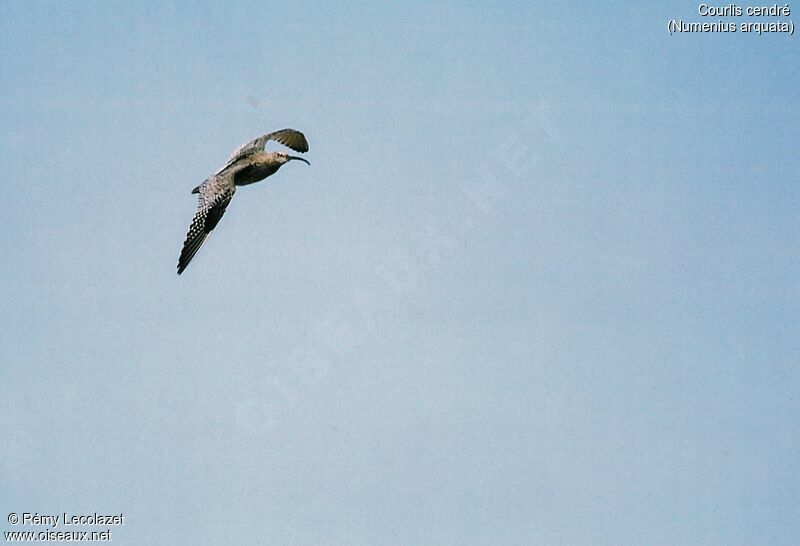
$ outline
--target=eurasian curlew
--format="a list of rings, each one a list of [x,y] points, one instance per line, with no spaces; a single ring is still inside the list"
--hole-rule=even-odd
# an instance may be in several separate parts
[[[291,129],[283,129],[259,137],[239,147],[231,153],[225,166],[209,177],[191,192],[199,194],[198,208],[188,231],[179,260],[177,271],[179,275],[184,271],[222,217],[235,192],[236,187],[250,184],[260,181],[273,174],[284,164],[292,160],[298,160],[310,164],[303,158],[289,155],[281,151],[267,152],[264,147],[270,139],[298,152],[305,153],[309,149],[307,141],[301,132]]]

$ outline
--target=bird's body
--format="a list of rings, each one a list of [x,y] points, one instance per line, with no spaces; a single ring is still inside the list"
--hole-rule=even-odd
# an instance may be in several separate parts
[[[282,164],[279,158],[275,156],[275,152],[262,152],[256,152],[238,161],[230,168],[235,170],[234,180],[235,184],[241,186],[251,184],[259,181],[275,173],[279,169]]]
[[[178,275],[183,272],[223,215],[238,186],[248,185],[260,181],[273,174],[284,164],[292,160],[299,160],[309,164],[305,159],[280,152],[266,152],[264,148],[268,140],[274,140],[298,152],[308,152],[308,144],[303,134],[291,129],[285,129],[264,135],[239,147],[231,154],[226,165],[193,189],[192,193],[199,194],[198,208],[188,231],[178,263]]]

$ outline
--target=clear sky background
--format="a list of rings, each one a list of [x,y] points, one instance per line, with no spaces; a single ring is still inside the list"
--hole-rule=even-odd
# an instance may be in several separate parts
[[[516,3],[230,3],[26,2],[0,2],[0,158],[2,165],[0,232],[0,530],[12,530],[7,513],[125,513],[126,526],[113,529],[114,544],[437,545],[796,544],[800,533],[800,215],[800,54],[798,36],[733,34],[667,35],[667,20],[703,21],[694,2]],[[175,274],[176,261],[197,202],[190,190],[223,164],[230,150],[257,135],[284,127],[300,129],[309,138],[311,167],[294,161],[266,182],[239,189],[224,219],[182,277]]]

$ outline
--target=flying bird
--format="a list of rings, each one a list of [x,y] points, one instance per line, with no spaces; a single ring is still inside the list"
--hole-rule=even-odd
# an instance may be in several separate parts
[[[267,142],[273,140],[297,152],[304,153],[309,150],[308,142],[301,132],[291,129],[283,129],[259,137],[240,146],[231,153],[225,166],[212,175],[192,190],[191,194],[199,194],[198,208],[189,228],[180,256],[177,268],[178,276],[183,272],[221,219],[238,186],[248,185],[262,180],[278,171],[281,166],[292,160],[299,160],[311,165],[306,159],[280,151],[266,152],[265,147]]]

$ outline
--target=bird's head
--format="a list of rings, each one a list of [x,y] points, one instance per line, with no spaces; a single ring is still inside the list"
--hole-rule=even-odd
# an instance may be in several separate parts
[[[301,157],[288,155],[287,153],[280,151],[275,153],[281,165],[286,163],[292,160],[298,160],[304,162],[308,165],[311,165],[307,160]]]

